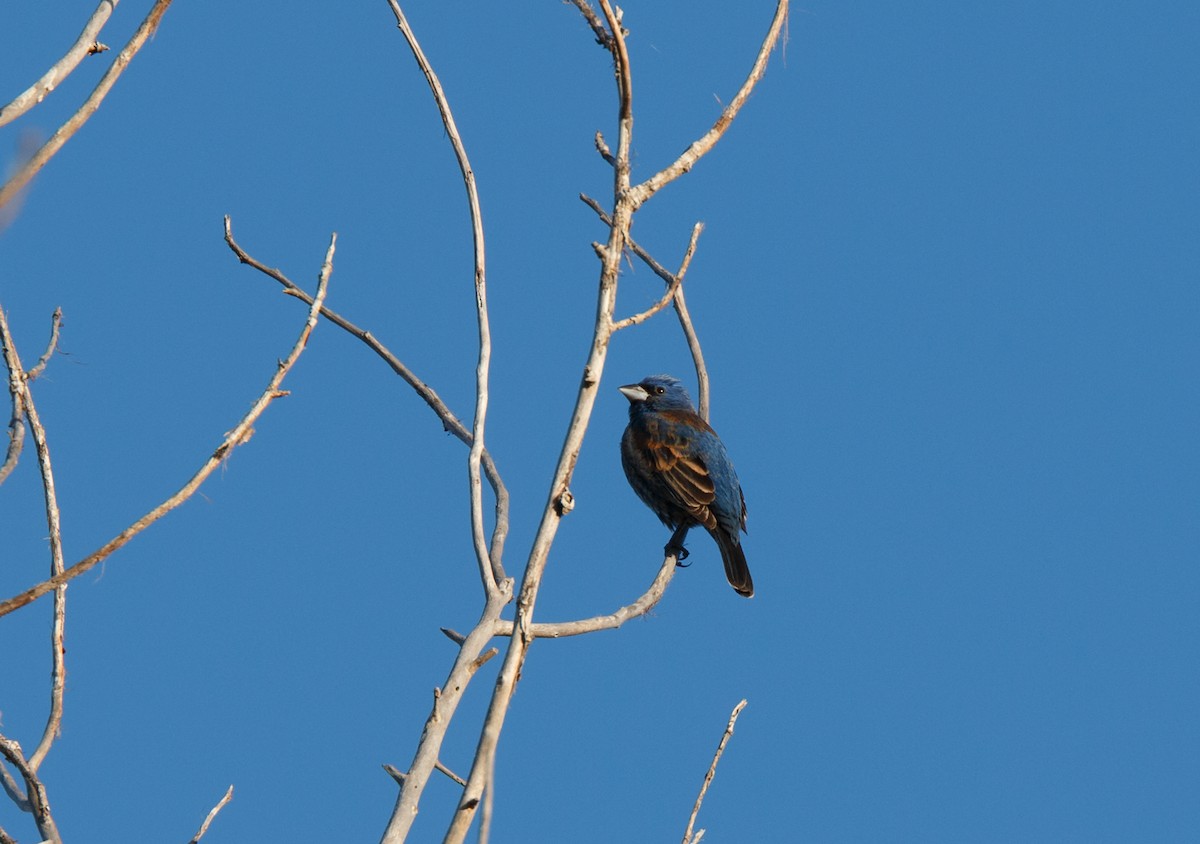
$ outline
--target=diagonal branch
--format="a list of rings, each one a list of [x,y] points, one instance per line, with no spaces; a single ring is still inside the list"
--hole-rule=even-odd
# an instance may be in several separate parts
[[[57,349],[62,321],[62,310],[60,306],[53,313],[50,337],[46,348],[36,365],[26,372],[26,381],[32,381],[40,376]]]
[[[210,811],[197,832],[190,841],[189,844],[198,844],[203,837],[207,832],[209,827],[220,811],[232,800],[234,789],[232,783],[225,794],[215,806]]]
[[[96,111],[130,62],[157,28],[172,0],[157,0],[147,16],[84,103],[31,157],[0,189],[0,207],[5,206],[25,187],[40,170],[88,120]]]
[[[694,226],[691,237],[679,270],[672,277],[664,294],[651,308],[622,320],[614,324],[613,329],[615,331],[643,322],[659,312],[677,296],[681,296],[681,286],[694,254],[698,238],[703,228],[703,224],[698,222]]]
[[[102,52],[109,48],[97,42],[98,35],[120,0],[101,0],[76,41],[64,56],[31,86],[6,105],[0,107],[0,126],[6,125],[30,110],[45,99],[53,90],[73,72],[86,56]]]
[[[336,233],[331,239],[319,277],[317,292],[313,299],[304,325],[297,340],[288,356],[277,364],[276,372],[249,411],[226,436],[197,472],[174,494],[140,518],[100,548],[54,577],[0,603],[0,617],[28,604],[92,568],[123,546],[139,533],[187,500],[224,460],[233,449],[249,441],[254,433],[254,424],[274,400],[288,394],[279,387],[304,350],[325,298],[336,244]]]
[[[321,315],[364,343],[373,351],[424,400],[442,422],[443,429],[469,446],[473,443],[472,433],[448,407],[437,392],[414,373],[368,330],[363,329],[331,309],[323,306],[320,310]],[[500,561],[509,526],[509,495],[491,455],[485,448],[481,456],[483,469],[492,487],[496,502],[495,522],[489,555],[495,560],[494,575],[498,582],[506,577]],[[286,293],[311,305],[312,297],[276,268],[270,268],[253,258],[237,243],[232,234],[230,217],[226,215],[224,219],[226,242],[242,264],[248,265],[280,283]]]
[[[709,131],[691,144],[677,160],[645,181],[631,189],[635,206],[639,206],[661,188],[690,170],[696,162],[713,148],[735,118],[764,74],[769,56],[777,43],[787,18],[789,0],[778,0],[774,17],[751,70],[741,87]]]
[[[567,0],[579,10],[596,37],[596,42],[610,52],[614,49],[613,39],[606,28],[603,20],[586,0]]]
[[[700,831],[693,837],[692,830],[707,791],[715,775],[717,766],[728,742],[732,736],[736,722],[742,710],[747,704],[747,700],[743,699],[735,707],[732,712],[726,728],[716,750],[711,764],[708,770],[688,821],[687,827],[681,844],[697,844],[705,831]]]

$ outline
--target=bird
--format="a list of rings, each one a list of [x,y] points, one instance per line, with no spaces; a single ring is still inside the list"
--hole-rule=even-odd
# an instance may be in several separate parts
[[[746,524],[746,502],[732,462],[718,434],[696,411],[682,382],[669,375],[652,375],[637,383],[618,387],[629,402],[629,421],[621,440],[622,467],[633,490],[664,524],[674,530],[699,526],[704,528],[718,544],[728,581],[741,596],[752,597],[755,589],[739,537]],[[687,552],[669,545],[665,551]]]

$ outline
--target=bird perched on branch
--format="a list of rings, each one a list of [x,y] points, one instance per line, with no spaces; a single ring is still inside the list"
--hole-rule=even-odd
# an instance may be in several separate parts
[[[674,530],[701,526],[711,535],[719,547],[729,583],[741,596],[752,597],[753,584],[738,532],[745,530],[746,510],[743,494],[733,465],[719,436],[697,412],[679,379],[666,375],[657,375],[619,388],[630,402],[629,422],[621,441],[622,466],[633,490],[663,523]],[[668,545],[667,552],[687,552]]]

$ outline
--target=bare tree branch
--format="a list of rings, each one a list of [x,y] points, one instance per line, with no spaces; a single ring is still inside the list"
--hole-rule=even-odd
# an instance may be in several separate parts
[[[586,0],[567,0],[579,10],[597,38],[595,42],[611,52],[613,48],[613,40],[605,26],[604,22]]]
[[[41,375],[54,353],[57,349],[62,321],[62,307],[56,308],[52,316],[52,323],[50,337],[46,348],[37,364],[26,372],[26,381],[33,381]]]
[[[100,548],[54,577],[0,603],[0,617],[28,604],[92,568],[149,526],[188,499],[222,462],[232,449],[249,441],[254,433],[253,425],[276,398],[288,394],[279,388],[283,380],[299,358],[315,325],[326,294],[336,243],[336,233],[331,239],[319,277],[317,293],[313,299],[305,324],[289,355],[278,363],[276,372],[250,410],[226,436],[213,453],[187,483],[174,494],[140,518]]]
[[[5,315],[0,310],[0,343],[4,349],[6,364],[10,373],[10,391],[13,397],[14,414],[19,410],[27,420],[35,445],[43,487],[51,556],[50,577],[60,576],[64,568],[61,533],[61,519],[47,439],[29,385],[30,377],[23,369]],[[50,706],[45,729],[37,747],[27,762],[31,771],[36,772],[58,734],[61,726],[65,680],[65,651],[63,644],[65,625],[65,584],[55,589],[51,634],[51,685]],[[56,309],[49,348],[37,366],[43,368],[57,341],[61,311]]]
[[[415,390],[418,396],[431,408],[441,421],[444,429],[469,446],[473,443],[472,433],[448,407],[435,390],[417,376],[368,330],[363,329],[329,308],[323,306],[320,312],[322,316],[361,341],[387,363],[390,368]],[[492,487],[495,498],[495,519],[489,556],[495,561],[494,570],[496,581],[504,580],[505,575],[501,561],[509,527],[509,495],[491,455],[485,448],[481,456],[483,469]],[[226,215],[224,219],[226,242],[242,264],[248,265],[280,283],[285,292],[308,304],[312,304],[312,298],[278,269],[268,267],[252,257],[237,243],[232,234],[230,217]]]
[[[157,28],[172,0],[157,0],[147,16],[126,45],[120,52],[83,105],[62,125],[0,189],[0,208],[9,203],[95,112],[130,62]]]
[[[120,0],[101,0],[76,41],[64,56],[31,86],[6,105],[0,107],[0,127],[8,124],[40,103],[79,65],[86,56],[105,51],[107,47],[97,42],[97,37]]]
[[[515,628],[497,677],[465,791],[444,840],[449,844],[461,844],[470,827],[494,763],[495,752],[520,671],[533,638],[529,632],[548,555],[563,516],[570,510],[564,506],[570,495],[570,484],[600,385],[612,329],[620,265],[635,205],[629,197],[630,153],[632,141],[632,82],[623,29],[609,0],[599,0],[613,41],[612,51],[619,92],[619,136],[614,173],[614,205],[608,243],[603,251],[596,317],[592,341],[573,412],[551,484],[549,495],[525,570],[515,612]]]
[[[778,0],[775,15],[752,68],[742,86],[709,131],[690,145],[677,160],[645,181],[631,189],[633,202],[637,208],[657,191],[690,170],[698,160],[710,151],[728,128],[764,74],[769,56],[777,43],[787,18],[789,0]]]
[[[23,446],[25,434],[25,421],[24,404],[25,382],[21,363],[13,342],[4,309],[0,306],[0,344],[8,373],[8,389],[11,401],[11,415],[9,425],[9,441],[4,462],[0,467],[0,485],[4,482],[17,465]]]
[[[61,727],[65,681],[65,652],[63,644],[65,625],[65,601],[66,587],[65,583],[55,588],[51,640],[52,658],[50,711],[41,740],[29,760],[31,770],[36,771],[48,752]],[[36,450],[42,479],[51,556],[50,574],[52,578],[61,575],[64,569],[61,530],[61,521],[47,439],[33,400],[27,381],[24,385],[24,408]]]
[[[618,628],[630,619],[645,615],[660,601],[673,577],[678,564],[677,554],[667,554],[650,588],[633,602],[607,615],[566,622],[535,622],[528,627],[529,635],[535,638],[560,638]],[[501,619],[496,625],[494,635],[508,637],[513,635],[513,622]]]
[[[225,794],[221,799],[210,811],[197,832],[190,841],[189,844],[197,844],[207,832],[209,827],[220,811],[232,800],[234,789],[232,783]]]
[[[0,735],[0,754],[14,766],[25,781],[27,800],[26,808],[32,814],[40,834],[45,841],[61,844],[61,839],[51,812],[45,788],[34,769],[27,762],[18,742]]]
[[[715,775],[716,769],[725,748],[734,731],[734,727],[742,709],[747,705],[747,700],[743,699],[735,707],[732,712],[726,728],[716,750],[711,764],[708,770],[693,808],[681,844],[698,844],[705,831],[700,829],[693,838],[692,830],[707,791]]]
[[[474,265],[474,279],[479,347],[476,375],[476,406],[468,464],[469,474],[472,530],[476,553],[486,588],[490,592],[496,589],[496,575],[485,537],[480,469],[489,396],[488,385],[491,351],[490,327],[487,308],[485,247],[482,217],[475,178],[444,89],[396,0],[388,0],[398,26],[426,79],[435,100],[461,172],[467,194],[473,233]]]
[[[706,421],[710,419],[710,394],[709,379],[700,342],[686,304],[682,287],[676,284],[676,277],[658,262],[630,236],[627,246],[636,255],[667,284],[676,288],[674,296],[674,307],[691,354],[698,381],[698,412]],[[611,225],[611,219],[595,199],[581,193],[580,199],[597,213],[605,224]]]
[[[689,243],[679,270],[674,275],[669,283],[666,291],[663,295],[651,308],[615,323],[613,327],[614,332],[630,326],[639,324],[659,312],[679,294],[684,277],[689,267],[696,248],[698,238],[703,228],[703,224],[698,222],[694,226]]]

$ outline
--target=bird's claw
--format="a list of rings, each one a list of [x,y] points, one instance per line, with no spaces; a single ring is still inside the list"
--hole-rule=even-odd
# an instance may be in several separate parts
[[[687,567],[691,564],[684,562],[690,555],[687,549],[683,546],[673,547],[669,545],[663,550],[668,556],[673,555],[677,558],[676,567]]]

